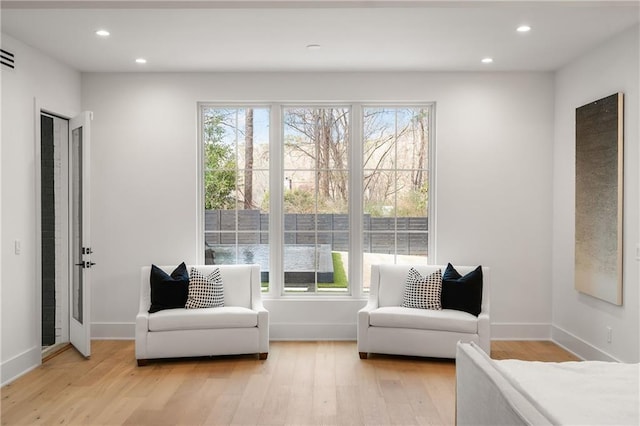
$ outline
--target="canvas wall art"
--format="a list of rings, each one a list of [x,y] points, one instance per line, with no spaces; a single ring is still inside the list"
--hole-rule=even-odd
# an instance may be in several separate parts
[[[623,93],[617,93],[582,106],[576,109],[575,220],[575,288],[581,292],[617,305],[622,305],[622,222],[623,200]]]

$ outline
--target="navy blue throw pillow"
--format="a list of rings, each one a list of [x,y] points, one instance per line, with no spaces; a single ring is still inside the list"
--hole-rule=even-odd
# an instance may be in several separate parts
[[[442,288],[441,299],[442,309],[453,309],[467,312],[477,317],[481,311],[483,278],[482,273],[482,266],[478,267],[464,276],[461,276],[449,262],[442,278]]]
[[[151,305],[148,313],[152,313],[167,309],[184,308],[188,297],[189,275],[184,261],[169,275],[161,269],[155,265],[151,266],[150,280],[151,290]]]

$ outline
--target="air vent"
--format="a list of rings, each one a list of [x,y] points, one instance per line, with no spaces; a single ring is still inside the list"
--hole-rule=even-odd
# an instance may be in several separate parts
[[[10,68],[13,69],[15,68],[15,58],[14,54],[3,49],[0,49],[0,63],[5,66]]]

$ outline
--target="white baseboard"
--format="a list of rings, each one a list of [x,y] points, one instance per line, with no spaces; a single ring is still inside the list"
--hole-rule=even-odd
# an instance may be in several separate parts
[[[620,362],[620,360],[614,357],[589,343],[567,331],[557,326],[552,326],[552,340],[557,344],[580,358],[584,360],[591,360]]]
[[[491,340],[551,340],[551,324],[547,323],[491,323]]]
[[[21,376],[38,367],[42,362],[42,349],[40,346],[36,346],[0,364],[0,375],[1,387],[15,380]]]
[[[131,340],[135,339],[135,323],[97,323],[95,322],[91,324],[91,338],[97,340]]]
[[[314,323],[270,323],[270,340],[275,341],[297,340],[298,341],[306,340],[310,341],[319,340],[356,340],[357,334],[357,327],[356,323],[350,323],[342,324],[334,323],[330,324]]]

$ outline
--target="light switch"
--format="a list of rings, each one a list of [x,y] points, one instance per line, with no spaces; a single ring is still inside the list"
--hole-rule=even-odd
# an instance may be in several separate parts
[[[16,255],[20,255],[21,253],[21,244],[20,240],[15,240],[14,243],[14,251]]]

